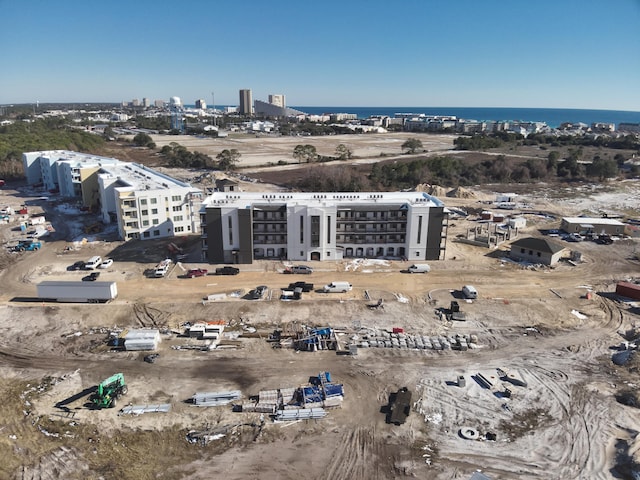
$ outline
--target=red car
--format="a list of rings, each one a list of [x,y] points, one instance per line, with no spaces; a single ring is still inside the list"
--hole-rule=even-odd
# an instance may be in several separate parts
[[[190,270],[186,273],[186,277],[190,278],[199,277],[207,275],[208,271],[207,269],[203,269],[197,268],[199,269],[192,269]]]

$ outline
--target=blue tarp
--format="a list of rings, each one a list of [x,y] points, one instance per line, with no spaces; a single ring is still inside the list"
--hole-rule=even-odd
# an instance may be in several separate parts
[[[344,391],[343,390],[343,385],[341,384],[326,384],[324,385],[325,395],[326,397],[339,396],[343,395]]]

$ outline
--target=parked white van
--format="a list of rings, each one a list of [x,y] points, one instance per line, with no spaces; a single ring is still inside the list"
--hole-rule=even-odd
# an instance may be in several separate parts
[[[92,256],[85,264],[84,269],[91,270],[98,268],[100,266],[102,262],[102,258],[99,256]]]
[[[413,264],[408,268],[408,272],[411,273],[426,273],[430,272],[430,265],[426,264]]]
[[[323,293],[345,293],[348,291],[352,290],[352,286],[349,282],[343,281],[335,281],[323,287]]]
[[[462,288],[462,292],[466,299],[476,299],[478,295],[478,293],[474,286],[468,285],[466,285]]]

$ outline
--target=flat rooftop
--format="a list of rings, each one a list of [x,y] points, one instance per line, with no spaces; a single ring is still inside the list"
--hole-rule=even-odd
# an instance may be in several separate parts
[[[360,192],[356,193],[324,192],[267,193],[255,192],[215,192],[203,200],[203,207],[225,205],[244,207],[249,204],[280,204],[314,206],[313,205],[323,206],[342,205],[351,203],[356,204],[400,204],[423,205],[437,207],[444,207],[444,203],[435,197],[422,192]]]
[[[569,223],[588,224],[610,225],[621,226],[625,224],[615,219],[608,218],[592,217],[563,217],[563,220]]]
[[[197,190],[189,184],[178,180],[158,172],[135,163],[120,162],[116,164],[106,165],[102,167],[102,175],[108,175],[119,179],[123,183],[137,191],[170,189],[175,188],[190,188]]]

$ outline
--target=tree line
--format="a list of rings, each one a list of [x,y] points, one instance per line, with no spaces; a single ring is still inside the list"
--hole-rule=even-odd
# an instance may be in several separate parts
[[[486,183],[524,183],[558,179],[566,181],[589,180],[603,180],[619,175],[618,162],[614,159],[604,159],[597,156],[589,163],[581,163],[580,158],[580,149],[575,149],[567,159],[561,161],[557,152],[550,152],[548,159],[530,159],[520,162],[508,159],[504,155],[474,163],[448,155],[384,163],[380,162],[373,164],[369,172],[363,171],[364,165],[359,168],[351,166],[317,166],[309,170],[292,186],[307,191],[390,191],[414,188],[421,183],[436,184],[449,187],[468,186]]]
[[[50,150],[70,150],[89,153],[98,151],[104,144],[104,140],[100,135],[96,135],[68,125],[65,119],[57,118],[48,118],[29,121],[18,121],[0,127],[0,176],[5,179],[14,179],[23,178],[22,156],[23,152]]]

